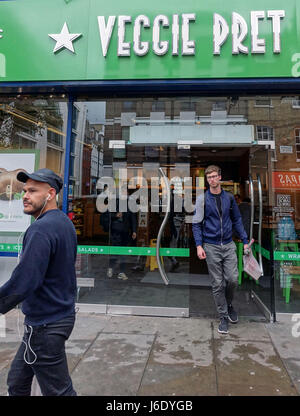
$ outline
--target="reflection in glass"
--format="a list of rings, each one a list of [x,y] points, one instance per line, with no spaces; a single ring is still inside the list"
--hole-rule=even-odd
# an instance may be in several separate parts
[[[52,96],[38,96],[34,97],[19,95],[12,97],[1,97],[0,104],[0,247],[0,251],[17,253],[16,244],[20,245],[25,231],[30,224],[31,218],[23,213],[22,194],[23,184],[17,181],[16,175],[19,170],[26,170],[30,172],[40,168],[49,168],[62,177],[64,176],[67,116],[67,102],[64,97]],[[0,272],[0,285],[8,279],[16,264],[16,257],[2,257]],[[62,198],[62,193],[59,193],[59,206],[61,206]]]

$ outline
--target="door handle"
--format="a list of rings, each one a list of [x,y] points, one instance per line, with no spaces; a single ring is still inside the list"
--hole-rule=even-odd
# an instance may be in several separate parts
[[[170,284],[164,268],[161,261],[160,252],[159,254],[162,235],[170,214],[171,198],[171,192],[168,179],[165,174],[162,168],[160,166],[159,170],[159,174],[160,173],[164,181],[167,193],[166,215],[165,216],[160,227],[157,237],[156,246],[156,258],[160,274],[165,284],[166,285]]]
[[[250,230],[249,241],[251,241],[253,237],[253,233],[254,215],[254,193],[253,180],[251,175],[249,175],[250,194],[251,206],[250,226]]]
[[[258,191],[259,201],[259,216],[258,235],[258,243],[260,248],[263,246],[260,244],[262,243],[261,238],[262,240],[262,214],[263,210],[262,193],[262,188],[260,174],[257,174]],[[259,264],[261,268],[263,275],[263,266],[262,259],[261,248],[259,251]]]

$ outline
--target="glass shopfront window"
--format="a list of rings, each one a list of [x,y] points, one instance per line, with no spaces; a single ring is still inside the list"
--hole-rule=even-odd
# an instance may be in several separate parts
[[[16,180],[16,175],[21,169],[30,172],[40,168],[50,168],[63,178],[64,174],[67,116],[67,102],[65,98],[53,96],[23,96],[19,95],[12,97],[0,97],[0,250],[1,256],[0,285],[7,281],[17,263],[17,256],[20,251],[24,233],[32,221],[31,217],[23,214],[22,193],[23,184]],[[59,205],[61,208],[62,195],[59,194]]]
[[[237,299],[243,316],[255,315],[259,313],[251,303],[251,298],[259,298],[270,311],[273,307],[271,298],[272,284],[276,295],[276,309],[299,311],[300,303],[298,269],[299,261],[275,261],[275,278],[272,282],[271,260],[273,252],[299,253],[299,196],[300,180],[296,149],[295,129],[298,125],[298,109],[293,107],[294,97],[262,97],[272,106],[258,105],[257,97],[191,97],[81,100],[73,104],[77,122],[73,125],[72,138],[71,173],[69,187],[69,214],[75,224],[79,243],[78,273],[80,286],[78,302],[102,304],[109,308],[129,308],[132,312],[134,307],[155,308],[162,314],[169,308],[191,315],[214,312],[210,283],[205,262],[197,260],[190,222],[196,197],[208,187],[204,177],[205,167],[212,163],[221,165],[224,189],[241,196],[250,206],[253,199],[253,221],[251,233],[255,240],[254,253],[265,274],[256,283],[242,272],[240,242],[236,240],[240,271]],[[164,219],[168,213],[167,203],[168,185],[170,189],[170,211],[163,229]],[[113,202],[108,216],[104,212],[110,196]],[[160,257],[156,255],[158,237],[160,240]],[[282,229],[291,231],[289,235],[281,233]]]
[[[0,285],[7,280],[16,264],[16,258],[24,232],[32,219],[22,213],[22,185],[15,180],[19,169],[32,170],[46,166],[64,178],[65,151],[69,152],[68,214],[75,226],[78,239],[78,256],[76,266],[78,281],[78,302],[103,306],[104,310],[128,313],[189,316],[215,313],[206,263],[197,259],[191,224],[196,198],[208,188],[203,172],[209,164],[218,164],[222,169],[223,188],[239,196],[253,213],[249,234],[255,239],[254,253],[262,268],[263,274],[257,283],[242,272],[241,244],[235,236],[239,264],[239,284],[236,298],[241,316],[261,316],[261,302],[270,311],[298,313],[300,308],[300,266],[299,262],[300,226],[299,107],[295,105],[295,96],[189,97],[156,97],[88,99],[79,99],[74,103],[70,137],[70,149],[66,149],[68,104],[67,98],[55,96],[17,96],[0,98],[0,248],[1,260]],[[59,206],[62,207],[62,192],[59,197]],[[274,280],[272,264],[274,256]]]

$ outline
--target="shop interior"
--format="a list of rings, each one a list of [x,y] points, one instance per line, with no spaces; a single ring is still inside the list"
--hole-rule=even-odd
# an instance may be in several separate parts
[[[206,263],[198,259],[191,229],[191,224],[186,224],[184,220],[186,213],[182,212],[173,217],[179,224],[175,247],[189,249],[189,256],[175,259],[168,257],[163,257],[163,265],[170,282],[167,287],[159,275],[158,266],[151,256],[114,256],[125,263],[127,281],[120,281],[116,276],[108,277],[107,273],[110,263],[110,255],[85,254],[80,257],[79,273],[94,279],[94,288],[79,288],[78,301],[84,303],[108,303],[120,305],[156,305],[160,303],[164,306],[185,305],[189,308],[189,316],[214,315],[215,311]],[[180,152],[176,147],[157,147],[155,157],[144,147],[127,147],[127,171],[133,170],[142,174],[143,168],[142,164],[133,161],[139,160],[154,161],[164,168],[166,175],[170,178],[174,160],[179,163],[188,164],[193,181],[193,197],[196,196],[196,177],[202,177],[204,188],[207,189],[207,184],[204,180],[204,169],[211,164],[216,164],[222,168],[222,186],[224,190],[240,196],[240,200],[250,198],[249,187],[249,174],[258,171],[265,175],[264,166],[255,165],[260,162],[250,147],[195,147]],[[271,266],[269,259],[263,258],[264,275],[256,282],[241,272],[240,281],[236,296],[236,302],[241,316],[264,319],[265,313],[260,303],[255,301],[257,295],[267,307],[270,307]],[[101,225],[101,214],[96,210],[95,198],[89,197],[72,201],[73,221],[77,231],[79,244],[90,245],[109,246],[111,237],[109,229],[106,233]],[[276,234],[278,218],[272,209],[269,185],[267,179],[263,184],[262,247],[270,251],[273,245],[283,244]],[[151,247],[157,236],[158,231],[165,215],[165,212],[149,213],[143,218],[147,226],[139,226],[139,221],[137,217],[137,238],[128,242],[128,246],[137,247]],[[299,281],[295,279],[287,301],[282,284],[282,268],[281,264],[276,272],[275,286],[276,302],[280,302],[287,310],[297,308],[300,303],[300,288]],[[253,237],[257,242],[258,230],[258,197],[254,195],[255,214],[253,232]],[[161,247],[172,247],[170,235],[170,223],[164,231]],[[235,236],[237,247],[239,243]],[[117,157],[114,162],[118,162]]]

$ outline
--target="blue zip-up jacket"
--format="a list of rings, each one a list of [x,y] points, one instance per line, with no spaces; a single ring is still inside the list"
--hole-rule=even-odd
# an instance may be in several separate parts
[[[23,241],[23,246],[19,264],[15,268],[10,278],[0,289],[0,313],[4,314],[22,302],[22,311],[25,316],[25,324],[34,326],[54,322],[70,315],[75,312],[76,286],[76,279],[75,264],[77,249],[77,238],[74,226],[68,217],[58,208],[44,212],[26,231]]]
[[[221,192],[222,218],[220,215],[216,203],[216,199],[208,189],[206,193],[199,196],[196,201],[196,207],[193,219],[192,228],[196,246],[203,246],[203,243],[206,243],[218,245],[227,244],[232,241],[233,229],[245,245],[248,243],[248,238],[243,226],[241,215],[238,206],[235,201],[233,195],[223,190]]]

